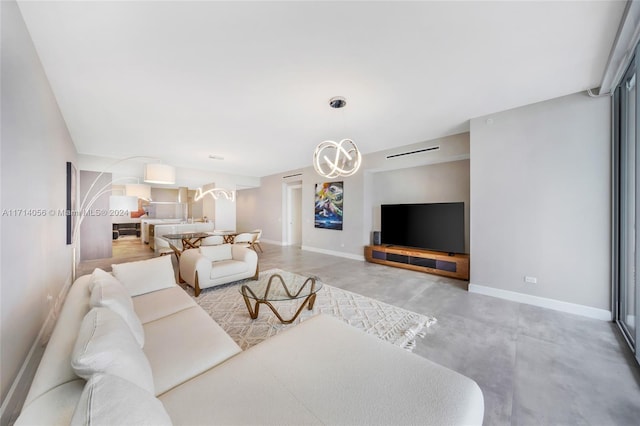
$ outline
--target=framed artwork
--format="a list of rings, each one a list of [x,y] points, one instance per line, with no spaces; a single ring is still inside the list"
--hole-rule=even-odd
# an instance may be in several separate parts
[[[328,182],[315,185],[315,228],[320,228],[338,230],[343,230],[343,181],[338,182]]]
[[[66,165],[66,245],[72,244],[73,233],[77,220],[77,201],[76,197],[77,187],[77,171],[75,167],[71,162],[67,162]]]

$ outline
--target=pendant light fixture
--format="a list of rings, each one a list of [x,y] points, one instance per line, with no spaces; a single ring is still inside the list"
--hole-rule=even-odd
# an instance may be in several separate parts
[[[361,162],[361,154],[353,140],[349,139],[342,139],[339,143],[329,140],[320,143],[315,149],[313,159],[313,166],[317,173],[322,176],[330,179],[341,176],[346,177],[355,174],[359,169]],[[330,99],[329,102],[330,107],[336,109],[343,108],[346,104],[346,98],[338,96]]]
[[[144,173],[144,181],[148,183],[163,184],[175,184],[175,167],[159,163],[149,163],[145,164]]]
[[[198,201],[202,199],[205,195],[210,194],[216,201],[221,196],[232,202],[235,201],[235,191],[221,188],[213,188],[203,191],[203,188],[197,188],[194,198],[194,201]]]
[[[151,201],[151,188],[149,185],[136,183],[134,184],[125,184],[125,196],[131,196],[147,201]]]

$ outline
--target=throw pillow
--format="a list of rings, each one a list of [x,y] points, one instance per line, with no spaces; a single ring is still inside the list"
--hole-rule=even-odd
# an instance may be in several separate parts
[[[155,395],[153,378],[151,368],[148,360],[136,341],[127,325],[119,315],[107,308],[98,307],[90,310],[83,318],[71,357],[71,365],[76,374],[88,381],[94,373],[105,373],[115,375],[132,382]]]
[[[140,347],[144,347],[144,332],[142,324],[135,312],[131,297],[125,288],[118,280],[111,276],[111,280],[97,280],[91,292],[90,303],[90,307],[103,307],[108,308],[122,317],[122,318],[129,327],[132,333]],[[103,271],[104,274],[108,274]]]
[[[89,291],[92,292],[94,287],[99,283],[111,284],[112,283],[121,284],[113,275],[99,268],[95,268],[91,276],[89,287]]]
[[[131,296],[135,296],[171,287],[176,286],[175,275],[171,260],[171,256],[162,256],[146,260],[112,265],[113,273],[116,278],[123,284]]]
[[[232,259],[232,253],[231,244],[220,244],[222,245],[206,246],[201,246],[199,249],[201,254],[211,260],[212,262]]]
[[[72,418],[71,425],[90,425],[95,426],[106,425],[172,425],[171,420],[161,402],[150,393],[129,381],[113,375],[95,374],[89,379],[84,388]]]

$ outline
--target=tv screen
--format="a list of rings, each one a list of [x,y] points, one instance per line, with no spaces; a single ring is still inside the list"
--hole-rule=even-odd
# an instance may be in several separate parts
[[[381,243],[387,245],[395,245],[420,248],[451,253],[465,253],[464,230],[464,203],[459,201],[454,203],[403,204],[381,205]]]

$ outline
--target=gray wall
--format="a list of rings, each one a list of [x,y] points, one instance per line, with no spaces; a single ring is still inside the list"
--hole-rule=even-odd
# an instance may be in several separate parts
[[[66,161],[76,163],[77,153],[15,1],[1,1],[1,11],[1,144],[1,209],[42,209],[47,212],[45,216],[2,216],[1,223],[1,360],[0,383],[3,402],[22,365],[54,305],[59,305],[58,297],[71,281],[72,250],[66,243],[66,221],[64,216],[50,215],[49,210],[66,209]]]
[[[315,182],[323,182],[311,167],[262,178],[261,187],[250,193],[255,215],[243,211],[240,222],[263,228],[263,240],[281,243],[283,239],[284,184],[288,181],[302,180],[303,247],[350,256],[362,255],[362,246],[370,243],[370,232],[379,228],[379,204],[421,200],[448,201],[437,189],[399,184],[410,179],[416,182],[451,178],[470,189],[460,188],[459,198],[467,192],[467,248],[471,256],[471,284],[603,309],[610,310],[610,228],[610,100],[606,98],[593,99],[581,93],[473,119],[470,132],[364,156],[361,174],[345,179],[345,222],[343,231],[322,230],[313,228],[313,190]],[[440,145],[439,151],[387,160],[386,155]],[[524,276],[537,277],[538,284],[525,284]],[[452,183],[450,187],[440,186],[444,191],[454,191],[459,185]],[[302,175],[286,179],[282,177],[298,173]],[[464,164],[471,164],[466,173]]]
[[[471,283],[500,289],[603,309],[610,310],[610,103],[609,97],[594,99],[580,93],[471,120]],[[537,277],[537,284],[525,284],[524,275]]]
[[[469,252],[470,222],[470,167],[469,160],[458,160],[460,161],[449,162],[382,172],[373,174],[373,200],[374,210],[373,226],[374,230],[380,230],[380,204],[424,203],[465,202],[465,251]]]
[[[314,228],[314,208],[315,184],[327,181],[316,173],[312,167],[287,172],[261,178],[261,187],[254,192],[240,191],[239,198],[251,196],[253,205],[261,207],[252,216],[248,213],[239,213],[239,223],[253,224],[255,228],[263,228],[263,241],[280,243],[284,242],[283,225],[286,221],[285,210],[286,184],[291,183],[302,183],[302,245],[304,249],[328,252],[354,258],[363,258],[363,246],[370,244],[371,232],[377,227],[374,218],[379,212],[380,201],[384,198],[391,199],[393,195],[382,192],[377,188],[376,175],[388,173],[396,169],[398,174],[388,176],[405,176],[423,181],[434,177],[450,166],[441,166],[439,173],[431,174],[426,166],[442,163],[447,163],[469,159],[469,133],[464,133],[430,141],[413,144],[400,148],[364,155],[361,170],[355,176],[331,181],[344,181],[344,222],[342,231],[319,229]],[[409,199],[425,198],[425,189],[412,184],[403,188],[403,194]],[[388,155],[421,149],[438,145],[440,150],[387,159]],[[464,172],[455,180],[463,180],[468,189],[468,172]],[[434,199],[440,196],[430,190],[426,190]],[[397,185],[388,186],[387,191],[396,191]],[[419,167],[426,167],[421,171],[409,169]],[[238,202],[238,211],[240,211],[243,201]],[[290,175],[296,175],[289,178],[283,178]],[[407,169],[404,173],[401,169]]]

